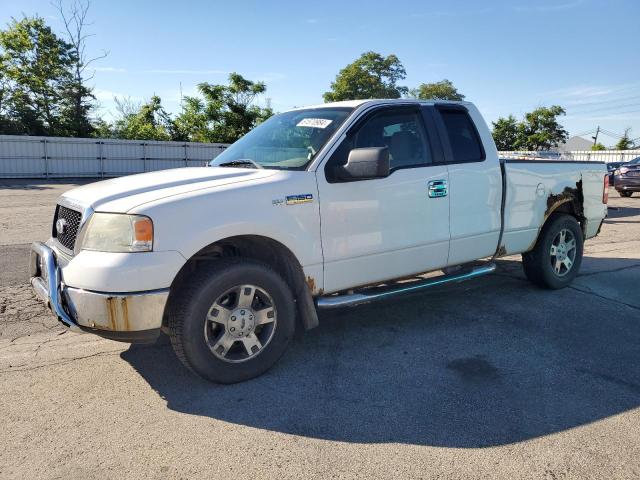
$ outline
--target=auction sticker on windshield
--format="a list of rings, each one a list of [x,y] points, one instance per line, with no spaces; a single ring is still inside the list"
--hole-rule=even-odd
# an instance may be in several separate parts
[[[332,123],[332,120],[319,118],[305,118],[298,122],[296,126],[300,127],[304,127],[319,128],[323,129]]]

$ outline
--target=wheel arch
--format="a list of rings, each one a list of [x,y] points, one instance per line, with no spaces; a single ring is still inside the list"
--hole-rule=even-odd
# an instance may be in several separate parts
[[[536,245],[544,227],[554,218],[560,215],[565,214],[574,217],[580,226],[584,239],[586,235],[587,220],[584,214],[584,198],[582,186],[582,180],[576,182],[575,188],[567,186],[560,194],[550,194],[547,198],[547,207],[544,213],[543,221],[538,230],[536,237],[527,250],[528,251],[532,250]]]
[[[296,302],[296,309],[303,328],[308,330],[317,326],[319,322],[312,295],[316,292],[316,281],[311,277],[305,277],[303,269],[295,254],[284,244],[272,238],[259,235],[237,235],[218,240],[204,247],[191,256],[182,267],[172,282],[168,303],[171,302],[171,297],[173,293],[178,291],[180,286],[191,273],[200,268],[215,268],[216,260],[230,257],[251,259],[267,264],[283,277],[289,286]],[[162,325],[166,327],[166,315]]]

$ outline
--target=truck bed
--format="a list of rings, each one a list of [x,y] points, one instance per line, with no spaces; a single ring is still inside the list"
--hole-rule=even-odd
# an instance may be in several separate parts
[[[503,254],[517,253],[529,250],[533,247],[539,231],[547,216],[551,213],[572,194],[583,200],[583,215],[586,221],[585,236],[591,238],[597,234],[603,214],[606,215],[606,205],[602,204],[603,179],[606,174],[606,169],[603,162],[544,160],[529,160],[501,159],[505,177],[506,194],[504,215]]]

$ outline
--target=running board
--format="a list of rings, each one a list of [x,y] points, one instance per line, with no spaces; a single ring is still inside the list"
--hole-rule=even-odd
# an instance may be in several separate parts
[[[495,271],[496,265],[492,263],[490,264],[476,267],[465,273],[460,273],[448,275],[427,279],[423,281],[406,284],[395,287],[387,287],[382,291],[374,292],[354,293],[342,295],[335,295],[320,297],[316,300],[317,307],[321,309],[327,309],[347,307],[388,299],[405,294],[449,283],[460,282],[489,274]]]

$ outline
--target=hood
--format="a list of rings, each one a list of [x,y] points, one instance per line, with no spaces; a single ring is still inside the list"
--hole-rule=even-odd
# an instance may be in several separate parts
[[[198,190],[209,189],[239,182],[258,181],[275,174],[276,170],[214,167],[197,167],[193,168],[180,168],[133,175],[92,183],[71,190],[62,195],[61,199],[84,208],[91,207],[96,211],[117,212],[126,212],[139,205],[172,196],[180,195]]]

